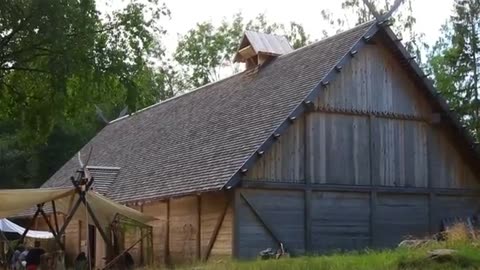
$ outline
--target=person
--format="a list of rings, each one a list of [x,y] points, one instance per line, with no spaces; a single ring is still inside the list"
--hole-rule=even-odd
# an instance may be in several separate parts
[[[129,252],[126,252],[124,256],[126,269],[130,270],[133,269],[134,269],[134,262],[133,258]]]
[[[40,243],[39,241],[35,241],[34,246],[28,253],[26,257],[26,270],[37,270],[38,266],[39,266],[41,261],[41,256],[45,253],[45,249],[41,248]]]
[[[88,265],[87,258],[85,252],[80,252],[78,256],[76,257],[74,265],[74,269],[77,270],[84,270],[88,269]]]
[[[16,270],[20,270],[21,268],[20,254],[26,249],[22,246],[24,245],[19,245],[17,249],[16,249],[12,255],[11,260],[11,269]]]
[[[27,256],[30,249],[30,247],[25,247],[23,251],[23,252],[20,253],[19,258],[20,265],[18,269],[21,270],[25,270],[26,264],[26,256]]]

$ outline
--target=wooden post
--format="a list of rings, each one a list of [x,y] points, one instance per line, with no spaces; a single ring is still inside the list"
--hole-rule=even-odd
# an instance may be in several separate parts
[[[166,233],[165,252],[165,262],[167,266],[171,265],[170,254],[170,247],[169,243],[170,239],[170,210],[171,212],[170,205],[170,199],[169,199],[166,201],[167,205],[167,214],[166,229]]]
[[[42,208],[43,206],[41,205],[39,205],[37,206],[40,213],[44,219],[53,235],[57,243],[63,252],[65,249],[64,245],[61,240],[59,235],[57,234],[50,221],[48,217]]]
[[[57,216],[56,205],[54,200],[51,201],[52,207],[54,218],[55,227],[57,234],[59,231],[58,218]]]
[[[33,227],[39,214],[40,214],[40,209],[39,211],[38,207],[29,225],[25,230],[21,236],[21,237],[17,243],[16,247],[14,248],[18,247],[19,244],[23,243],[24,239],[25,239],[26,235],[31,228],[32,227]]]
[[[234,196],[233,201],[234,205],[233,210],[233,236],[232,243],[233,241],[232,250],[233,248],[232,253],[234,258],[239,259],[240,257],[240,249],[239,245],[240,231],[240,220],[241,198],[241,190],[237,189],[235,189],[233,195]]]
[[[200,193],[197,196],[197,220],[198,226],[197,224],[196,241],[196,257],[199,262],[201,259],[201,211],[201,202],[202,202]]]
[[[311,219],[312,189],[311,191],[312,180],[309,176],[310,166],[309,157],[308,153],[310,148],[308,142],[308,131],[309,133],[308,124],[308,119],[309,113],[306,113],[303,118],[304,130],[303,138],[304,144],[304,176],[306,188],[304,192],[304,235],[305,253],[312,253],[312,223]]]

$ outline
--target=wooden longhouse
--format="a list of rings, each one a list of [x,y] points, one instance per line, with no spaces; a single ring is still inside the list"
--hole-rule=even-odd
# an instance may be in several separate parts
[[[442,219],[455,216],[466,217],[478,213],[477,191],[480,178],[479,148],[460,125],[456,117],[386,23],[370,22],[297,50],[286,47],[282,38],[260,34],[246,34],[235,60],[247,63],[246,71],[152,106],[110,123],[81,150],[86,154],[93,147],[90,164],[97,166],[92,169],[98,191],[115,200],[157,217],[153,230],[154,254],[157,263],[178,263],[221,256],[240,258],[254,258],[264,248],[277,248],[281,242],[292,255],[340,250],[393,247],[408,235],[423,236],[439,232]],[[69,185],[68,179],[79,166],[74,156],[43,186],[48,187]],[[80,250],[83,237],[80,224],[72,224],[66,233],[67,253],[74,255]],[[131,251],[138,259],[139,249]],[[102,252],[97,244],[97,253]]]

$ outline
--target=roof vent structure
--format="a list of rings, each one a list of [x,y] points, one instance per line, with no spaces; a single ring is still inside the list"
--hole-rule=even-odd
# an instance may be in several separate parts
[[[280,36],[271,34],[267,34],[250,31],[246,31],[242,39],[238,50],[234,58],[234,62],[241,62],[246,64],[246,69],[250,69],[262,64],[273,58],[293,51],[293,49],[289,43],[285,36]]]

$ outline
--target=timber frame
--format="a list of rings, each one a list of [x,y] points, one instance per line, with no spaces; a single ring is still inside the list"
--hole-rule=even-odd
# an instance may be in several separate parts
[[[56,209],[55,202],[51,201],[55,224],[55,227],[53,227],[47,215],[43,209],[45,203],[39,204],[37,205],[37,209],[31,220],[30,224],[26,228],[17,244],[18,245],[23,242],[29,230],[33,227],[38,216],[41,215],[45,221],[54,236],[56,242],[63,252],[66,249],[62,238],[64,236],[66,228],[70,223],[81,204],[85,206],[94,223],[101,235],[107,246],[107,253],[111,251],[111,247],[109,238],[104,230],[100,225],[96,216],[85,197],[87,192],[89,191],[94,181],[94,177],[88,178],[83,177],[83,171],[79,171],[80,173],[77,179],[71,177],[71,181],[79,197],[67,215],[61,228],[59,228]]]

